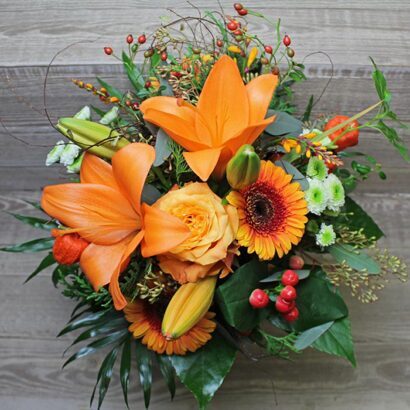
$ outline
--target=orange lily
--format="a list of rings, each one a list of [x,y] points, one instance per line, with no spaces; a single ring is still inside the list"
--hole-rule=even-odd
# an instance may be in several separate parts
[[[80,173],[81,182],[50,186],[44,189],[41,204],[44,211],[71,229],[59,230],[58,235],[76,232],[90,244],[81,255],[80,266],[95,290],[109,283],[109,287],[116,309],[121,310],[127,303],[120,289],[118,278],[121,272],[128,264],[130,256],[140,243],[142,255],[148,257],[166,252],[186,240],[190,235],[189,229],[177,218],[141,202],[142,189],[148,173],[155,158],[155,150],[147,144],[133,143],[118,151],[112,158],[112,166],[103,160],[91,154],[85,154]]]
[[[223,176],[227,163],[240,147],[244,144],[252,144],[265,128],[269,124],[274,121],[274,116],[264,119],[278,81],[277,75],[265,74],[257,77],[245,86],[236,63],[229,57],[224,55],[214,65],[205,83],[197,107],[179,98],[162,96],[149,98],[142,103],[140,107],[146,121],[153,123],[162,128],[179,144],[189,152],[185,152],[184,156],[191,169],[205,182],[214,171],[215,177],[219,179]]]

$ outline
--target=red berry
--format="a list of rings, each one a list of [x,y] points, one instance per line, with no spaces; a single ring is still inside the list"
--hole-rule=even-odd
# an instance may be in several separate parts
[[[237,22],[233,21],[230,21],[227,25],[227,27],[230,31],[234,31],[238,29],[238,25]]]
[[[287,35],[285,35],[283,39],[283,43],[287,48],[291,43],[291,38]]]
[[[151,81],[149,81],[149,80],[145,82],[145,88],[147,88],[147,89],[151,87],[152,84]]]
[[[289,260],[289,267],[294,270],[298,270],[302,269],[304,265],[304,261],[303,258],[297,255],[292,255]]]
[[[243,5],[240,3],[234,3],[234,7],[236,11],[239,11],[243,9]]]
[[[298,319],[299,315],[299,311],[297,307],[295,307],[287,313],[283,314],[283,317],[286,321],[291,322],[292,322]]]
[[[264,48],[266,53],[271,54],[272,54],[273,50],[273,48],[271,46],[267,45],[265,45]]]
[[[146,38],[145,34],[143,34],[139,36],[137,40],[139,44],[144,44],[146,42]]]
[[[232,33],[236,36],[241,36],[242,35],[242,31],[239,29],[236,30]]]
[[[216,41],[216,43],[218,47],[222,47],[223,45],[223,41],[219,39]]]
[[[297,285],[299,281],[299,277],[297,273],[295,271],[288,269],[290,270],[287,270],[283,273],[281,281],[283,285],[288,286],[286,285],[295,286]]]
[[[280,296],[278,296],[275,303],[276,310],[282,313],[286,313],[292,310],[295,306],[295,302],[293,301],[288,301],[284,299]]]
[[[281,74],[280,73],[279,67],[278,66],[274,66],[272,69],[272,74],[277,75]]]
[[[104,51],[106,55],[111,55],[113,53],[113,49],[110,47],[104,47]]]
[[[164,50],[161,54],[161,59],[162,61],[166,61],[168,57],[166,50],[165,52]]]
[[[296,289],[292,286],[288,285],[284,287],[280,293],[280,297],[285,300],[288,301],[292,301],[296,299],[297,295]]]
[[[267,293],[261,289],[255,289],[251,294],[249,298],[249,302],[253,308],[257,309],[261,309],[266,307],[269,303],[269,297]]]
[[[248,14],[248,13],[247,9],[242,9],[238,11],[238,14],[242,16],[244,16]]]
[[[138,102],[134,102],[131,107],[132,107],[133,110],[136,111],[139,109],[139,104]]]
[[[129,34],[126,39],[126,40],[128,44],[132,44],[134,40],[133,36],[130,34]]]

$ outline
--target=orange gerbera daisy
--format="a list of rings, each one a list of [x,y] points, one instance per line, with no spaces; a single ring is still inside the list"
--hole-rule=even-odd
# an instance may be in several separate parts
[[[133,143],[119,150],[112,158],[112,166],[100,158],[87,153],[84,158],[80,173],[81,183],[75,183],[47,186],[44,190],[41,202],[42,209],[49,215],[58,220],[70,229],[59,230],[57,234],[62,235],[75,232],[90,243],[82,253],[80,259],[80,266],[95,290],[109,283],[115,307],[119,310],[128,304],[121,291],[118,280],[121,270],[127,266],[130,256],[141,242],[142,256],[147,257],[160,254],[174,248],[190,236],[190,231],[179,219],[160,210],[141,202],[142,190],[148,173],[155,158],[155,151],[149,144]]]
[[[211,70],[200,95],[197,107],[179,98],[163,96],[152,97],[144,101],[140,108],[144,115],[144,119],[161,127],[179,144],[189,152],[185,152],[184,156],[191,169],[205,182],[212,173],[219,179],[223,176],[227,163],[241,146],[245,144],[252,144],[265,128],[269,124],[274,121],[274,117],[265,118],[274,91],[278,82],[277,76],[270,74],[260,75],[245,86],[236,63],[229,57],[224,55],[215,64]]]
[[[304,195],[299,183],[292,183],[292,176],[288,174],[281,168],[268,161],[262,161],[260,174],[256,182],[239,191],[233,191],[226,197],[229,203],[237,207],[240,221],[237,236],[240,245],[248,248],[248,253],[256,252],[261,260],[270,260],[277,254],[279,258],[288,253],[292,246],[298,244],[304,233],[308,210]]]
[[[198,323],[182,336],[175,340],[167,340],[161,331],[162,318],[164,313],[158,304],[152,304],[138,299],[128,304],[124,309],[125,316],[128,322],[130,322],[129,330],[137,340],[142,338],[142,343],[152,350],[160,354],[166,353],[168,355],[184,355],[188,352],[193,352],[208,342],[212,338],[211,333],[216,329],[216,323],[211,319],[216,315],[211,312],[207,312],[203,318]]]

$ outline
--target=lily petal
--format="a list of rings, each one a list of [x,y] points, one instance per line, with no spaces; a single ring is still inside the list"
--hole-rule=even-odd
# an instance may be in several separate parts
[[[147,144],[141,143],[132,143],[121,149],[113,156],[112,161],[113,172],[120,189],[130,202],[134,209],[139,214],[140,212],[141,200],[141,196],[144,184],[149,171],[155,159],[155,151],[153,147]]]
[[[202,181],[206,182],[213,171],[215,167],[218,162],[221,152],[221,148],[214,148],[192,152],[184,152],[184,157],[191,169],[200,177]]]
[[[141,219],[131,206],[126,198],[118,191],[110,187],[101,185],[71,183],[44,187],[41,205],[43,210],[48,214],[81,235],[85,240],[101,245],[111,245],[120,241],[141,227]]]
[[[198,103],[198,110],[206,123],[213,137],[213,147],[219,146],[225,141],[235,135],[249,123],[249,104],[247,92],[236,63],[229,57],[224,55],[214,65],[203,87]]]
[[[273,95],[278,83],[278,77],[272,74],[265,74],[257,77],[251,81],[246,85],[246,89],[250,103],[249,124],[253,124],[258,122],[264,119],[270,103],[272,99]]]
[[[141,250],[143,257],[149,257],[166,252],[174,248],[190,237],[191,234],[189,228],[181,221],[177,218],[159,209],[154,206],[142,204],[145,234],[141,246]]]
[[[96,156],[89,153],[85,153],[82,163],[81,168],[80,175],[81,183],[96,184],[105,185],[113,188],[118,190],[118,186],[114,177],[111,165],[102,159]]]

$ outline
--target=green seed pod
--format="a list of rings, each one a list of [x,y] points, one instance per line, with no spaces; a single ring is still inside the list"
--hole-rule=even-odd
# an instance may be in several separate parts
[[[57,129],[64,135],[76,144],[89,152],[101,157],[109,159],[120,149],[129,144],[129,141],[121,137],[121,135],[116,131],[104,125],[90,121],[73,118],[61,118],[57,125]]]
[[[228,163],[226,173],[229,185],[234,189],[239,190],[255,182],[258,178],[260,170],[260,159],[251,145],[245,144],[240,148],[232,159]]]

